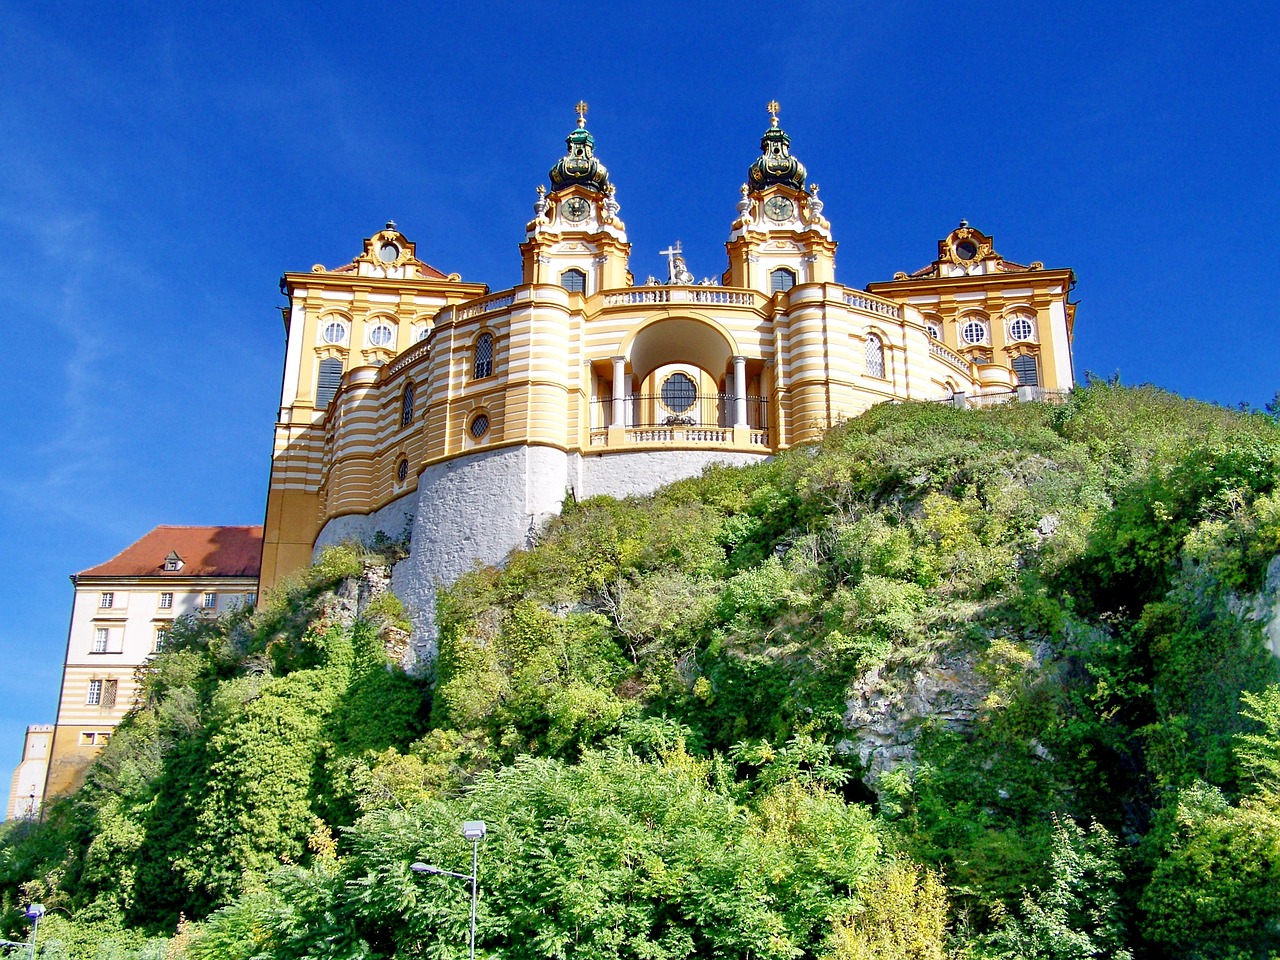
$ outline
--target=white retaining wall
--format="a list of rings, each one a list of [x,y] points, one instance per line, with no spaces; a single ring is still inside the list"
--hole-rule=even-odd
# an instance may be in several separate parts
[[[622,497],[647,494],[670,482],[698,475],[710,464],[747,465],[768,458],[765,454],[681,450],[579,455],[541,446],[517,446],[460,457],[426,468],[419,478],[416,497],[406,496],[367,516],[338,517],[327,523],[317,540],[316,550],[345,539],[369,540],[378,530],[396,539],[412,516],[410,556],[394,566],[392,588],[411,614],[414,625],[413,652],[419,666],[432,662],[436,652],[435,602],[438,585],[448,585],[476,565],[500,565],[512,550],[529,545],[535,533],[552,517],[559,514],[567,490],[580,499],[600,495]]]

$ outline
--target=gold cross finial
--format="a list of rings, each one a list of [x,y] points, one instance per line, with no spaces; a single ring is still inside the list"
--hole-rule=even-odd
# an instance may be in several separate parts
[[[581,100],[575,106],[578,116],[577,124],[579,128],[585,127],[585,119],[588,109],[588,105],[585,101]]]
[[[769,112],[771,117],[771,126],[776,127],[778,123],[778,114],[780,110],[780,105],[777,100],[772,100],[767,104],[766,108]]]

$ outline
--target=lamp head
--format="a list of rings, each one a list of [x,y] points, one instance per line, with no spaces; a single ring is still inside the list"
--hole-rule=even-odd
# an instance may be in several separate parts
[[[486,825],[484,821],[465,821],[462,826],[462,832],[464,837],[470,841],[474,842],[484,839],[486,835]]]
[[[25,908],[24,915],[29,921],[35,921],[46,915],[46,909],[42,904],[36,903],[32,903]]]
[[[410,865],[411,871],[421,874],[439,874],[442,872],[440,868],[421,862],[415,862]]]

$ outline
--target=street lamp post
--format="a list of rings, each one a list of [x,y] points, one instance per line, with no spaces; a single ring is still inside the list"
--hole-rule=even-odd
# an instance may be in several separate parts
[[[43,905],[36,903],[31,903],[26,909],[24,914],[31,923],[32,927],[29,956],[31,960],[35,960],[37,931],[39,920],[46,914],[46,909]]]
[[[414,873],[433,875],[441,875],[471,881],[471,903],[469,945],[469,959],[475,960],[476,915],[478,892],[478,847],[480,842],[486,835],[486,826],[484,821],[465,821],[462,827],[463,836],[473,843],[473,867],[470,875],[447,870],[421,862],[414,862],[409,866]]]

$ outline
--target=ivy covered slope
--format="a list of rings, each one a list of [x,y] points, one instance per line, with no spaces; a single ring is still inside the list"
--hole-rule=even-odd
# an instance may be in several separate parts
[[[83,789],[37,825],[11,825],[0,840],[0,895],[10,937],[22,934],[17,906],[37,898],[51,909],[41,931],[47,957],[460,957],[466,949],[470,894],[465,882],[410,873],[414,859],[469,870],[462,819],[485,819],[477,952],[497,958],[1013,958],[1272,958],[1280,956],[1280,687],[1265,628],[1280,615],[1280,429],[1272,419],[1189,402],[1155,390],[1093,384],[1061,406],[1022,404],[965,413],[943,405],[885,405],[829,432],[823,442],[746,470],[716,469],[644,499],[573,504],[533,549],[466,577],[440,598],[440,654],[429,679],[403,676],[386,652],[403,639],[398,602],[379,588],[394,557],[339,548],[257,615],[186,624],[146,670],[143,701],[102,754]]]

